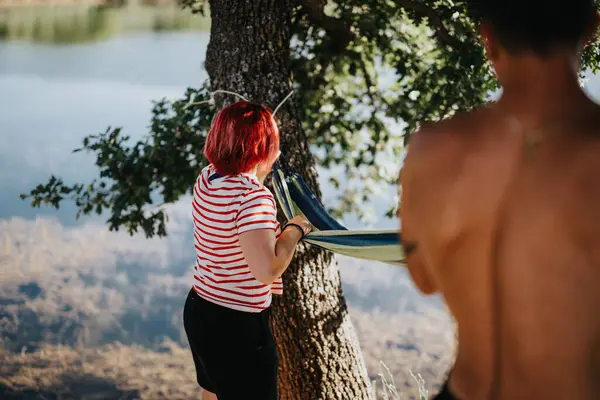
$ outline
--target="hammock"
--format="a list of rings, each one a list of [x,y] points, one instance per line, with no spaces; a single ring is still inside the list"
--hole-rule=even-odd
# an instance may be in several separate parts
[[[401,245],[399,231],[395,230],[349,230],[335,220],[325,209],[314,194],[299,175],[291,170],[287,177],[282,170],[280,164],[276,163],[273,169],[273,187],[276,198],[285,216],[288,220],[297,215],[303,215],[313,226],[313,231],[304,238],[305,242],[332,252],[355,258],[378,261],[399,266],[405,266],[403,249]]]

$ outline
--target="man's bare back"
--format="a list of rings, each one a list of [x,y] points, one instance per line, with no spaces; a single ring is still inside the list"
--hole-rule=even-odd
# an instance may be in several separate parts
[[[542,131],[535,143],[529,143],[528,129],[522,129],[498,104],[424,128],[412,139],[403,174],[402,215],[403,238],[416,244],[415,252],[409,256],[409,269],[417,286],[425,293],[442,292],[450,310],[457,322],[459,346],[456,362],[451,372],[450,389],[458,399],[600,399],[600,209],[600,107],[585,100],[578,118]]]

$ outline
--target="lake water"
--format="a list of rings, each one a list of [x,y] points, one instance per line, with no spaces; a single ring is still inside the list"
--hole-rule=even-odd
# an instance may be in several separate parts
[[[55,214],[55,211],[44,209],[32,210],[27,203],[18,198],[19,194],[46,180],[50,174],[64,177],[67,182],[89,179],[95,175],[92,156],[83,154],[71,154],[71,150],[79,146],[84,136],[104,131],[108,125],[121,126],[135,139],[146,133],[150,118],[151,101],[164,97],[177,99],[188,86],[198,86],[207,78],[202,66],[209,33],[157,33],[147,32],[120,36],[106,41],[66,46],[23,43],[0,42],[0,205],[0,218],[15,216],[32,217],[37,214]],[[72,212],[67,205],[67,209],[59,213],[66,221]]]

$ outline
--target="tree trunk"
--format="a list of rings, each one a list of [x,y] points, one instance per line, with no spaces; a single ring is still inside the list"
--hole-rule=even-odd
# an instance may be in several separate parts
[[[350,320],[342,292],[339,270],[329,255],[313,247],[302,246],[297,253],[295,260],[283,276],[284,294],[281,300],[274,296],[273,311],[273,327],[279,354],[279,386],[281,399],[324,399],[357,400],[373,398],[371,386],[355,332]],[[284,99],[291,89],[289,62],[290,54],[290,29],[294,0],[210,0],[212,26],[205,64],[213,90],[222,89],[236,92],[253,101],[265,104],[273,109]],[[306,136],[302,129],[292,98],[276,113],[281,132],[282,161],[291,165],[302,174],[312,189],[318,189],[314,160],[310,153]],[[235,100],[231,95],[217,95],[217,105],[221,106]]]

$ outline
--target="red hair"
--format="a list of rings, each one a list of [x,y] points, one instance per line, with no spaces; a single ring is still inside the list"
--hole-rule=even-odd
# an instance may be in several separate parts
[[[205,145],[204,153],[207,159],[215,168],[217,172],[223,175],[235,175],[241,173],[249,172],[261,163],[274,161],[279,151],[279,132],[272,113],[270,109],[262,105],[246,101],[238,101],[220,110],[211,127]]]

